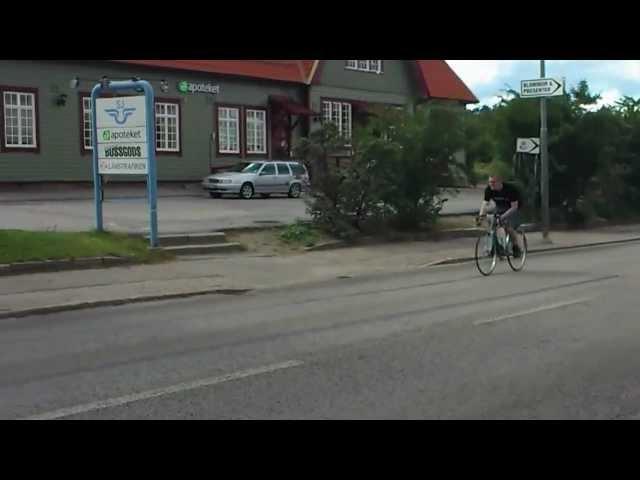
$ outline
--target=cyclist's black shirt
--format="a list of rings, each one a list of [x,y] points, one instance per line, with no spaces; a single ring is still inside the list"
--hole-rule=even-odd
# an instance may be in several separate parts
[[[484,200],[487,201],[493,200],[496,204],[496,208],[499,213],[503,213],[511,207],[511,202],[518,201],[518,208],[520,209],[522,205],[521,195],[518,189],[514,185],[507,183],[503,183],[503,188],[499,191],[494,191],[488,186],[486,187],[484,195]]]

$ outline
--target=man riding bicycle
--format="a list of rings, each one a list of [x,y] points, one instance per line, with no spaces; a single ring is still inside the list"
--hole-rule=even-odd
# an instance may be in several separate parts
[[[503,181],[502,177],[498,175],[493,175],[489,177],[489,181],[484,193],[484,199],[481,206],[479,214],[476,220],[476,224],[480,225],[481,221],[486,218],[486,211],[490,201],[493,200],[496,205],[496,217],[494,221],[501,220],[506,232],[515,240],[513,247],[513,254],[514,258],[519,258],[521,254],[521,249],[519,235],[514,231],[519,227],[521,222],[519,214],[519,210],[522,204],[522,198],[518,189],[512,184]]]

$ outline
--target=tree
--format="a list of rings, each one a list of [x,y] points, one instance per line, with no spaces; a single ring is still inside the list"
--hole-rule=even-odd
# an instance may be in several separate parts
[[[445,108],[417,109],[414,115],[396,111],[393,129],[387,128],[389,140],[394,147],[390,150],[395,154],[387,157],[381,169],[388,179],[382,195],[382,200],[388,211],[393,212],[393,223],[399,229],[413,229],[433,224],[441,208],[440,185],[457,183],[456,181],[463,173],[456,168],[454,156],[464,145],[464,126],[460,112]]]
[[[578,85],[570,90],[570,94],[573,100],[574,107],[579,108],[590,105],[595,105],[602,98],[600,94],[592,94],[589,86],[587,80],[581,80]]]
[[[626,120],[632,120],[638,117],[640,113],[640,96],[637,100],[630,96],[624,96],[615,102],[614,106],[615,110],[623,116]]]
[[[350,162],[342,169],[329,168],[329,159],[340,143],[329,123],[309,138],[300,142],[294,151],[321,176],[312,182],[312,191],[308,203],[308,209],[317,225],[341,237],[350,237],[374,225],[385,225],[405,229],[415,229],[432,225],[442,205],[439,186],[447,180],[460,175],[455,166],[454,155],[464,144],[464,131],[460,113],[447,108],[434,107],[426,109],[419,109],[413,114],[393,109],[382,109],[364,125],[354,129]]]

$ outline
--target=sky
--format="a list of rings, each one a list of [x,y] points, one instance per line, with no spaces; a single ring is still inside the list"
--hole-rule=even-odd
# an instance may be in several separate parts
[[[581,80],[588,80],[591,92],[600,94],[602,98],[597,106],[612,104],[624,94],[636,98],[640,97],[640,60],[548,60],[546,64],[546,77],[565,77],[567,91]],[[540,60],[446,60],[450,66],[473,92],[480,101],[480,105],[493,105],[499,100],[497,96],[507,88],[520,89],[520,81],[539,78],[540,74]]]

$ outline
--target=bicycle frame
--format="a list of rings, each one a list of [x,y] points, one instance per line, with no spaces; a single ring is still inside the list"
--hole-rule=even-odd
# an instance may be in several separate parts
[[[490,214],[492,217],[489,228],[487,230],[491,237],[491,247],[496,246],[498,255],[501,259],[506,256],[512,251],[512,245],[511,236],[508,232],[505,227],[505,223],[502,221],[501,217],[496,214]],[[498,231],[499,227],[503,229],[505,233],[505,237],[504,246],[499,240],[498,235]],[[498,218],[498,221],[495,219]]]

